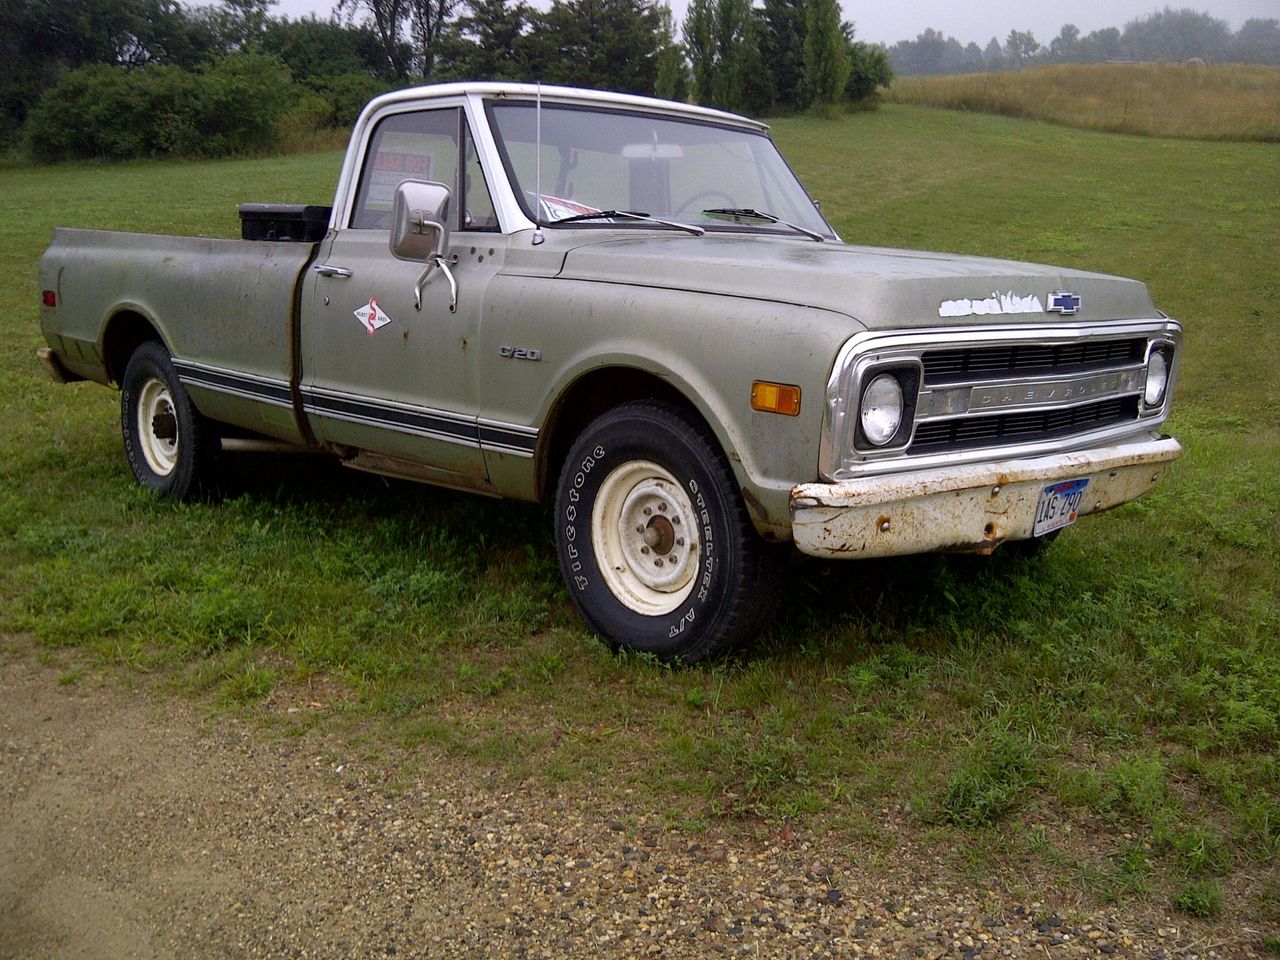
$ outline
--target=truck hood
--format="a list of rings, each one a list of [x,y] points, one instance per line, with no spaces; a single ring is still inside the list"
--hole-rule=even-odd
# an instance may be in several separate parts
[[[814,307],[849,315],[871,329],[909,328],[924,325],[978,325],[1043,322],[1061,316],[1047,311],[1053,292],[1068,291],[1080,299],[1073,321],[1144,319],[1159,316],[1143,282],[1054,266],[986,258],[810,241],[707,233],[704,237],[669,235],[603,239],[568,250],[559,277],[675,289]]]

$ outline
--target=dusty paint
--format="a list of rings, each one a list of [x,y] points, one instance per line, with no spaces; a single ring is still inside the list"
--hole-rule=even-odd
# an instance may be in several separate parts
[[[1003,541],[1030,539],[1041,490],[1053,482],[1087,476],[1090,480],[1088,500],[1079,515],[1099,512],[1132,500],[1151,489],[1163,473],[1163,467],[1182,452],[1177,441],[1167,438],[1085,451],[984,465],[971,465],[825,484],[804,484],[792,489],[791,502],[794,541],[801,552],[822,557],[878,557],[938,551],[991,552]]]

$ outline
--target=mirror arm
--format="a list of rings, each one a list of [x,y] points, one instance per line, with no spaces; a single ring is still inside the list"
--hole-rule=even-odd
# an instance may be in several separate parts
[[[452,314],[457,310],[457,294],[458,290],[456,281],[449,266],[449,260],[439,254],[428,259],[426,267],[415,283],[414,294],[415,310],[422,311],[422,292],[433,270],[438,266],[443,270],[450,287],[450,302],[449,309]]]

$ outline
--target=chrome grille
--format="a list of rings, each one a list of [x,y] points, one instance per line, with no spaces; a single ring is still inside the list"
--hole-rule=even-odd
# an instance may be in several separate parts
[[[1020,458],[1108,442],[1157,428],[1168,415],[1170,390],[1157,407],[1144,404],[1148,354],[1156,343],[1173,353],[1173,383],[1181,339],[1181,325],[1165,316],[1148,319],[1095,322],[1060,322],[930,330],[895,330],[855,334],[842,348],[829,379],[819,469],[824,479],[839,480],[900,471],[980,462],[992,458]],[[886,373],[896,376],[907,388],[906,424],[887,444],[876,448],[860,433],[859,412],[863,388],[875,377]]]
[[[1144,337],[1054,345],[1036,343],[929,350],[921,355],[926,387],[977,380],[1017,378],[1082,372],[1138,363],[1144,361],[1147,342]]]
[[[961,450],[1069,436],[1084,431],[1135,420],[1138,415],[1138,397],[1113,398],[1072,408],[1038,412],[1001,414],[924,423],[918,426],[906,453],[917,454]]]

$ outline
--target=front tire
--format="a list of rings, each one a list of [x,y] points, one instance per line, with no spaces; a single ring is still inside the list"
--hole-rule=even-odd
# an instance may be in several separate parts
[[[188,499],[206,490],[211,483],[220,446],[215,425],[196,410],[180,381],[166,349],[158,341],[148,341],[139,346],[129,359],[121,385],[121,420],[125,454],[137,482],[162,497]]]
[[[732,474],[710,431],[678,408],[652,401],[619,406],[593,421],[573,445],[560,476],[555,499],[555,536],[561,568],[571,599],[592,630],[609,644],[655,655],[662,660],[692,662],[714,656],[756,635],[772,613],[774,594],[774,556],[751,526]]]

